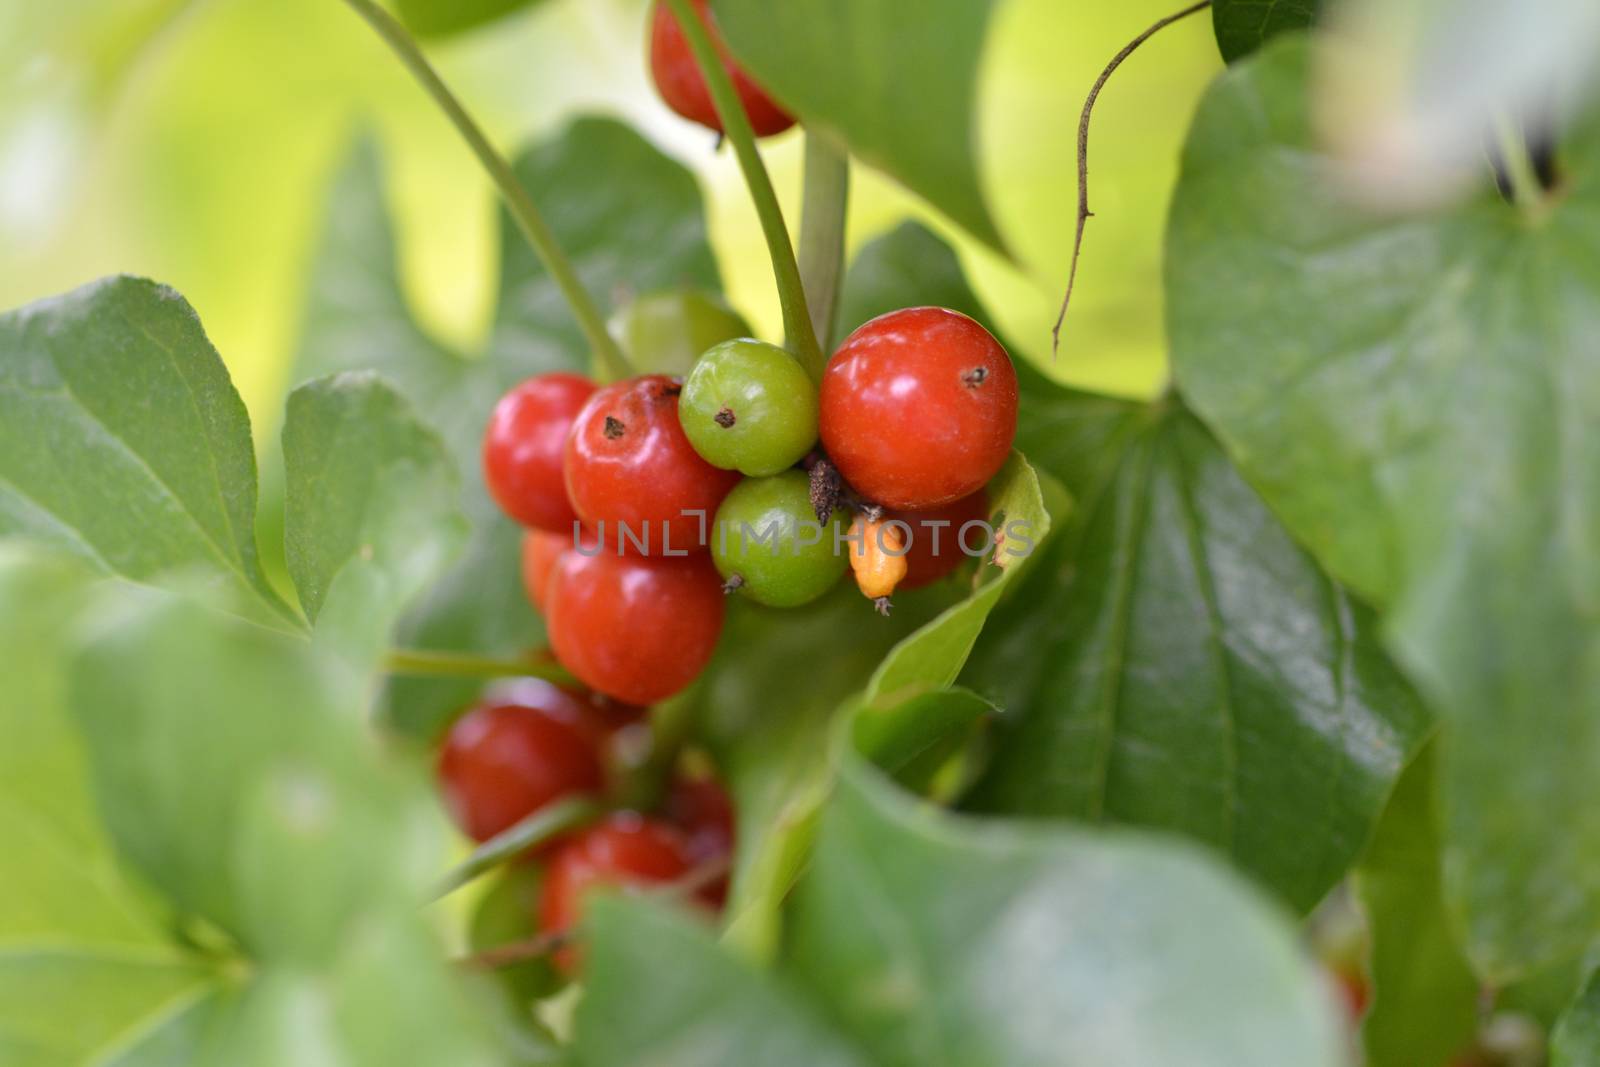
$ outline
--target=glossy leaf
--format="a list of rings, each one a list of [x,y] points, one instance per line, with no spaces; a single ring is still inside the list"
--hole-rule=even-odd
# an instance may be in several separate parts
[[[1001,820],[963,820],[917,804],[857,762],[844,773],[823,820],[813,861],[798,891],[787,966],[881,1065],[1091,1063],[1101,1067],[1159,1064],[1320,1067],[1345,1062],[1332,1007],[1300,952],[1291,926],[1256,894],[1194,850],[1140,835],[1043,829]]]
[[[396,9],[404,24],[416,34],[426,37],[440,37],[460,33],[490,23],[535,4],[541,0],[396,0]]]
[[[1466,947],[1481,976],[1501,982],[1567,956],[1600,932],[1600,784],[1600,640],[1591,605],[1600,597],[1600,440],[1588,431],[1600,418],[1593,333],[1600,290],[1600,129],[1593,121],[1573,130],[1563,147],[1566,188],[1535,222],[1486,190],[1465,205],[1421,214],[1374,214],[1342,191],[1339,167],[1313,147],[1305,46],[1286,41],[1233,70],[1206,96],[1191,134],[1168,235],[1169,320],[1176,371],[1186,394],[1273,508],[1333,573],[1387,608],[1391,643],[1445,720],[1440,761],[1448,898],[1466,925]]]
[[[1211,0],[1213,27],[1220,51],[1225,61],[1232,63],[1254,51],[1268,40],[1280,34],[1309,28],[1317,18],[1320,0]]]
[[[1357,884],[1371,933],[1372,1002],[1362,1024],[1362,1042],[1368,1067],[1444,1067],[1472,1041],[1477,1026],[1479,986],[1455,938],[1444,903],[1435,796],[1434,747],[1426,747],[1403,774],[1357,874]]]
[[[978,238],[1001,250],[1004,245],[983,199],[976,160],[976,96],[978,72],[994,0],[924,0],[913,11],[892,0],[794,0],[777,6],[764,0],[712,0],[718,24],[735,55],[763,86],[811,129],[841,139],[855,156],[896,178]]]
[[[1153,410],[1109,465],[1103,486],[1086,497],[1069,530],[1049,544],[1024,585],[998,612],[963,681],[1006,709],[993,761],[969,802],[982,811],[1114,820],[1175,830],[1215,845],[1302,911],[1313,906],[1358,858],[1398,773],[1422,737],[1426,719],[1414,696],[1381,651],[1372,615],[1329,581],[1246,486],[1204,428],[1182,410]]]
[[[143,582],[201,582],[232,607],[278,626],[290,626],[291,614],[268,588],[258,566],[254,532],[256,473],[248,415],[194,311],[176,292],[146,280],[115,276],[0,316],[0,535],[19,535],[79,554],[106,572]]]
[[[722,950],[704,928],[662,907],[620,897],[601,897],[591,902],[586,920],[585,993],[578,1011],[575,1061],[582,1067],[634,1067],[644,1063],[701,1067],[867,1067],[869,1061],[838,1035],[812,1006],[780,980],[749,967]]]
[[[400,641],[422,647],[516,656],[541,641],[542,628],[519,585],[518,528],[496,510],[482,486],[479,445],[489,413],[501,394],[525,377],[551,370],[584,370],[590,360],[587,347],[556,287],[509,219],[501,213],[502,274],[497,323],[486,355],[472,360],[437,343],[414,323],[397,278],[393,229],[385,210],[379,158],[370,142],[363,142],[340,177],[330,200],[326,235],[314,269],[296,380],[353,369],[376,369],[443,438],[463,481],[462,505],[474,525],[472,539],[459,561],[408,615],[400,627]],[[720,281],[708,246],[699,191],[690,174],[618,122],[582,118],[517,159],[516,172],[539,203],[561,205],[549,222],[591,292],[604,307],[633,293],[687,285],[716,290]],[[426,734],[436,730],[476,689],[472,682],[406,679],[392,686],[389,709],[394,722]]]

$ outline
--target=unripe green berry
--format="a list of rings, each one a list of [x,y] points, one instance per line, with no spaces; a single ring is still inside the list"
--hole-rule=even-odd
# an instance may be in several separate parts
[[[719,342],[748,335],[751,329],[743,318],[718,296],[687,288],[642,294],[616,313],[610,321],[610,329],[638,372],[682,376],[688,373],[702,353]]]
[[[808,602],[829,591],[849,566],[844,526],[837,514],[826,524],[818,524],[810,500],[809,478],[801,471],[790,470],[771,477],[745,479],[729,493],[718,510],[710,538],[713,562],[731,587],[754,601],[774,607],[794,607]]]
[[[711,348],[697,362],[684,383],[679,406],[680,419],[691,445],[709,464],[725,469],[734,469],[753,477],[772,475],[792,467],[815,445],[817,438],[817,388],[793,356],[777,346],[746,338],[723,342]]]

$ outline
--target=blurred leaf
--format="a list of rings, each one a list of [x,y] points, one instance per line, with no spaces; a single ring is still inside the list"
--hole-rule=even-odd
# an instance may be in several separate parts
[[[397,12],[407,27],[419,36],[432,37],[452,35],[492,22],[512,13],[534,5],[542,0],[395,0]]]
[[[1550,1067],[1586,1067],[1600,1061],[1600,972],[1590,977],[1575,1000],[1559,1020],[1551,1036],[1551,1052]]]
[[[1004,251],[1003,241],[984,201],[975,157],[977,77],[994,0],[922,0],[913,13],[896,0],[794,0],[777,6],[766,0],[712,0],[718,25],[733,51],[757,80],[811,129],[841,139],[858,158],[890,174],[994,249]]]
[[[1600,930],[1600,660],[1593,604],[1600,600],[1600,439],[1588,431],[1600,418],[1594,338],[1600,304],[1600,131],[1593,122],[1574,132],[1562,151],[1568,186],[1537,224],[1487,191],[1455,210],[1418,215],[1374,215],[1340,194],[1338,164],[1314,151],[1305,88],[1308,49],[1286,41],[1231,71],[1204,101],[1196,120],[1171,218],[1168,275],[1173,356],[1186,395],[1287,526],[1341,579],[1387,608],[1390,643],[1444,720],[1440,754],[1447,895],[1480,976],[1499,983],[1570,955]]]
[[[865,1067],[870,1062],[833,1031],[796,991],[728,955],[696,924],[657,905],[615,896],[599,897],[588,906],[585,994],[577,1013],[576,1062],[586,1067],[746,1067]]]
[[[143,582],[201,581],[232,606],[279,627],[290,625],[291,614],[268,588],[258,567],[254,531],[256,473],[248,417],[217,353],[206,338],[196,314],[176,292],[142,279],[116,276],[0,316],[0,535],[20,535],[77,553],[107,572]]]
[[[967,689],[945,688],[860,705],[851,724],[855,749],[908,791],[921,792],[937,772],[969,740],[974,727],[988,719],[996,710],[990,702]]]
[[[217,979],[207,961],[172,942],[169,912],[141,887],[122,878],[89,794],[80,740],[64,702],[63,631],[81,601],[89,570],[74,559],[25,552],[10,544],[0,546],[0,727],[0,865],[0,1061],[16,1067],[52,1067],[64,1063],[95,1062],[117,1048],[130,1056],[142,1045],[158,1042],[164,1017],[183,1017],[184,1005],[204,996]]]
[[[1316,19],[1321,0],[1212,0],[1213,28],[1223,60],[1231,63],[1253,52],[1269,39],[1279,34],[1309,28]]]
[[[1196,420],[1178,408],[1152,408],[1118,455],[1108,457],[1104,479],[991,623],[963,680],[1005,709],[991,767],[968,802],[982,811],[1114,820],[1175,830],[1215,845],[1302,911],[1312,907],[1358,858],[1400,769],[1420,742],[1426,723],[1421,706],[1381,651],[1372,615],[1330,582],[1273,518]]]
[[[467,931],[468,946],[474,953],[535,937],[538,933],[535,922],[542,880],[542,869],[534,863],[509,863],[491,877],[488,887],[474,907]],[[534,1000],[553,994],[562,982],[548,958],[536,958],[496,969],[494,975],[524,1011]]]
[[[286,471],[286,556],[306,613],[322,634],[352,655],[364,675],[388,645],[389,633],[401,612],[466,539],[469,530],[457,504],[460,494],[454,467],[440,440],[417,420],[408,403],[372,372],[348,372],[303,385],[290,396],[282,441]]]
[[[377,369],[442,436],[463,479],[463,506],[475,528],[465,555],[407,616],[400,630],[405,644],[513,656],[542,640],[542,629],[518,581],[520,530],[495,508],[482,487],[479,446],[491,407],[508,388],[528,376],[553,370],[585,370],[589,361],[588,349],[557,288],[504,212],[501,219],[502,272],[497,323],[486,359],[468,359],[441,346],[416,326],[397,279],[393,229],[385,209],[380,162],[371,142],[363,142],[335,185],[329,206],[326,236],[316,261],[295,381],[349,369]],[[609,120],[581,119],[517,159],[516,172],[539,203],[561,206],[548,221],[588,287],[603,307],[637,292],[687,285],[716,290],[720,282],[706,239],[699,189],[689,174],[626,127]],[[405,679],[392,686],[389,711],[395,723],[415,732],[433,733],[478,689],[474,681]]]
[[[1005,821],[961,819],[919,806],[858,762],[846,768],[824,818],[811,867],[797,892],[788,967],[881,1064],[1091,1064],[1108,1067],[1160,1064],[1315,1067],[1343,1063],[1343,1046],[1328,1003],[1288,924],[1256,895],[1196,852],[1142,836],[1078,831],[1045,831]]]
[[[1477,1027],[1479,987],[1455,939],[1444,903],[1435,797],[1434,750],[1431,745],[1423,749],[1402,776],[1358,872],[1357,884],[1372,934],[1371,975],[1374,997],[1361,1027],[1367,1067],[1443,1067],[1472,1042]]]
[[[1582,108],[1596,84],[1594,56],[1600,45],[1600,5],[1586,0],[1344,0],[1334,9],[1337,46],[1320,53],[1315,64],[1318,127],[1367,180],[1364,191],[1381,202],[1405,204],[1474,188],[1483,178],[1485,140],[1507,116],[1530,118],[1537,134],[1556,126]]]

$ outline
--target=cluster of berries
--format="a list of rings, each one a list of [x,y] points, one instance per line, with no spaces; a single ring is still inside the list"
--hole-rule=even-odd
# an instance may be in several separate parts
[[[524,381],[500,399],[487,426],[482,455],[487,488],[504,513],[523,526],[522,577],[531,602],[544,615],[553,655],[587,690],[527,678],[492,692],[452,724],[437,765],[448,808],[465,833],[484,842],[564,797],[615,794],[610,770],[629,730],[647,729],[640,709],[682,691],[701,673],[718,643],[728,594],[778,608],[814,601],[852,569],[861,590],[886,612],[891,593],[944,578],[972,551],[964,532],[989,517],[985,486],[1007,460],[1015,431],[1018,383],[1009,356],[984,327],[955,311],[922,306],[879,316],[849,335],[816,383],[787,350],[746,337],[717,342],[696,359],[685,378],[649,373],[603,386],[574,373],[548,373]],[[733,845],[734,815],[727,795],[712,778],[678,777],[653,816],[621,811],[536,851],[545,868],[538,919],[542,932],[559,936],[577,920],[581,894],[596,884],[635,886],[675,882],[698,870],[724,870]],[[720,131],[715,109],[676,20],[658,4],[652,30],[652,67],[663,96],[679,113]],[[733,63],[710,29],[758,135],[780,132],[794,122]],[[726,888],[725,874],[693,890],[702,903],[718,907]],[[570,946],[555,955],[559,966],[572,967]]]
[[[736,339],[713,346],[683,379],[647,374],[603,387],[567,372],[542,375],[519,384],[496,407],[485,438],[484,461],[488,489],[506,513],[526,527],[522,572],[531,600],[545,616],[555,658],[588,687],[629,704],[648,706],[690,685],[709,660],[721,630],[727,592],[775,607],[795,607],[820,597],[853,565],[863,593],[883,603],[894,590],[932,582],[959,566],[970,543],[963,529],[988,517],[984,487],[1008,457],[1016,419],[1016,378],[1008,355],[983,327],[956,311],[915,307],[881,316],[856,329],[829,361],[819,390],[788,351],[754,339]]]

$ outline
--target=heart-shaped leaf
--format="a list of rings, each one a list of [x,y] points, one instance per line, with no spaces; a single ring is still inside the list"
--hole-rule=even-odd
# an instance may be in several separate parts
[[[1317,17],[1320,0],[1211,0],[1213,28],[1223,60],[1231,63],[1253,52],[1269,39],[1280,34],[1309,28]]]
[[[1313,142],[1305,44],[1286,40],[1230,71],[1206,96],[1190,135],[1168,235],[1169,324],[1175,366],[1184,392],[1275,511],[1334,574],[1387,608],[1391,643],[1445,721],[1440,753],[1447,898],[1467,927],[1466,949],[1483,977],[1502,981],[1569,955],[1600,932],[1600,713],[1600,636],[1593,608],[1600,591],[1600,439],[1588,432],[1600,419],[1600,360],[1592,340],[1600,294],[1600,127],[1591,120],[1572,129],[1562,146],[1563,190],[1531,218],[1487,190],[1466,204],[1419,214],[1376,214],[1345,192],[1341,170]]]

